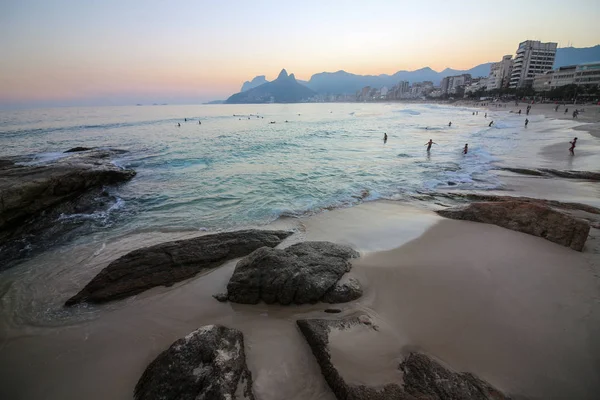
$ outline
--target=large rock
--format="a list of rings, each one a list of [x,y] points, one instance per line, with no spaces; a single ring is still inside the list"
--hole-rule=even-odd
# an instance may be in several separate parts
[[[33,251],[43,249],[47,243],[53,243],[59,239],[68,239],[68,233],[76,227],[72,220],[66,223],[57,222],[60,216],[74,213],[108,209],[115,199],[102,189],[107,185],[113,185],[128,181],[135,175],[135,171],[122,169],[111,163],[111,157],[124,151],[116,150],[94,150],[81,153],[71,153],[60,159],[46,164],[39,164],[27,159],[0,160],[0,269],[7,268],[20,258],[31,255]]]
[[[419,353],[411,353],[404,357],[400,350],[386,346],[390,340],[368,316],[363,315],[342,320],[316,319],[298,320],[297,324],[308,343],[321,369],[323,376],[337,398],[341,400],[472,400],[492,400],[508,399],[499,391],[470,373],[456,373],[444,367],[426,355]],[[392,353],[387,358],[378,353],[377,349]],[[394,335],[390,334],[391,341],[395,340]],[[383,346],[376,346],[378,342],[383,342]],[[388,361],[398,359],[398,363]]]
[[[340,302],[346,302],[356,299],[356,291],[351,288],[340,288],[336,286],[341,277],[350,270],[351,266],[349,259],[359,257],[358,253],[349,247],[326,242],[301,242],[282,250],[278,249],[261,248],[239,261],[227,286],[227,298],[233,302],[249,304],[256,304],[261,300],[268,304],[279,303],[283,305],[313,303],[323,300],[331,290],[335,290],[335,294],[330,295],[329,299],[334,299]]]
[[[138,400],[195,400],[199,399],[214,400],[254,400],[251,372],[247,369],[244,347],[243,335],[240,331],[222,326],[210,325],[199,329],[173,343],[168,349],[163,352],[148,366],[135,387],[134,398]]]
[[[241,231],[220,233],[183,240],[168,242],[135,250],[113,261],[96,276],[77,294],[68,300],[64,305],[69,306],[82,302],[101,303],[124,298],[137,294],[156,286],[168,286],[193,276],[204,270],[215,268],[228,260],[246,255],[259,248],[276,246],[292,233],[285,231],[253,230],[243,230]]]
[[[441,215],[448,218],[494,224],[509,229],[541,237],[553,242],[566,246],[578,251],[582,251],[590,230],[589,223],[565,214],[538,203],[515,201],[504,201],[502,202],[490,202],[472,203],[467,206],[451,208],[437,211]]]
[[[503,167],[502,170],[504,170],[519,174],[529,175],[536,176],[557,177],[571,179],[578,179],[596,181],[600,181],[600,172],[586,171],[558,170],[554,169],[542,168],[523,168]]]

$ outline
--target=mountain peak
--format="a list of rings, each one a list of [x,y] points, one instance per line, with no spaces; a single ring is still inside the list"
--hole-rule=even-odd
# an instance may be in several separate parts
[[[277,78],[278,80],[280,79],[284,79],[288,78],[288,75],[286,70],[284,69],[283,68]]]

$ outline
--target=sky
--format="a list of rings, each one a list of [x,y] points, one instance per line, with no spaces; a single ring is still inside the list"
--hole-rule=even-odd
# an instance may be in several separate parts
[[[482,63],[499,60],[504,54],[514,54],[519,42],[530,39],[557,42],[560,46],[589,47],[600,43],[600,0],[481,0],[477,1],[431,0],[413,1],[391,0],[305,0],[301,1],[223,0],[174,1],[142,0],[0,0],[0,106],[91,105],[149,103],[193,103],[226,98],[239,90],[243,82],[259,74],[273,80],[283,67],[304,81],[317,72],[343,70],[358,74],[392,74],[400,70],[413,70],[428,66],[439,71],[445,68],[467,69]]]

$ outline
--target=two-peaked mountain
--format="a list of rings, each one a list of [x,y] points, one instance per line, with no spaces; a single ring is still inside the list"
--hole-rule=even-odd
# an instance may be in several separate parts
[[[242,92],[233,95],[226,100],[226,103],[233,104],[258,103],[268,103],[272,102],[279,103],[291,103],[305,101],[317,94],[307,87],[297,82],[293,74],[288,75],[284,68],[280,73],[277,79],[271,82],[264,83],[258,86]]]

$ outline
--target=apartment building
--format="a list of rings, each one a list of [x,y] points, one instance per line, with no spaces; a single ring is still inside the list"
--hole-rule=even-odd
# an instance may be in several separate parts
[[[509,88],[518,88],[532,86],[534,77],[552,69],[556,55],[557,43],[550,42],[544,43],[537,41],[527,40],[519,44],[514,61],[509,83]]]

